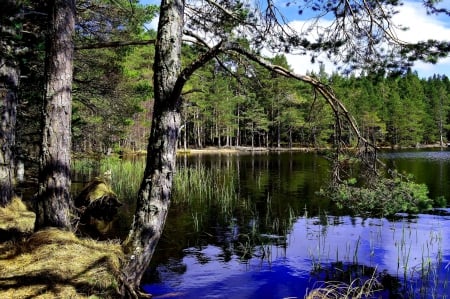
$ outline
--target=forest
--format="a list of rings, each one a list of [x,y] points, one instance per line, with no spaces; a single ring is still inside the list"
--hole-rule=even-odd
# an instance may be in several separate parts
[[[198,71],[185,87],[184,101],[181,114],[183,126],[178,147],[182,149],[215,146],[234,146],[284,148],[301,147],[315,148],[332,147],[335,120],[328,104],[319,98],[308,84],[290,80],[255,64],[249,63],[235,68],[231,74],[218,63],[210,62],[206,67]],[[437,74],[429,78],[419,78],[416,72],[409,71],[404,74],[381,73],[344,76],[340,74],[308,73],[331,86],[356,120],[364,137],[380,147],[409,147],[423,145],[446,146],[450,127],[449,102],[450,82],[446,76]],[[152,87],[148,79],[151,75],[146,66],[139,62],[153,56],[151,48],[139,46],[130,49],[114,76],[118,81],[117,88],[126,87],[117,91],[114,98],[89,98],[88,94],[83,100],[96,105],[100,104],[121,107],[113,117],[109,109],[97,109],[95,113],[80,101],[75,102],[74,127],[74,150],[81,152],[107,152],[109,148],[116,152],[145,150],[149,132],[148,121],[153,103],[151,98]],[[279,55],[268,59],[274,64],[289,68],[285,56]],[[184,46],[185,56],[189,57],[195,55],[195,48]],[[232,65],[236,63],[228,57],[222,57],[222,63]],[[352,133],[349,128],[347,138],[352,139]],[[98,126],[98,121],[104,125]]]
[[[74,55],[73,108],[72,123],[73,151],[83,153],[119,153],[145,150],[149,136],[153,103],[152,64],[155,49],[144,42],[156,39],[156,32],[143,26],[156,14],[156,7],[142,8],[141,12],[136,11],[131,22],[126,8],[109,6],[95,12],[87,8],[87,3],[79,2],[75,40],[79,46]],[[195,74],[183,89],[182,126],[178,148],[202,148],[210,146],[237,146],[283,148],[298,147],[318,148],[332,146],[334,119],[330,108],[307,83],[290,80],[255,63],[238,61],[235,57],[223,54],[219,60],[211,61]],[[359,126],[364,137],[378,146],[387,147],[406,147],[422,145],[444,146],[449,136],[449,100],[450,84],[447,76],[438,74],[429,78],[419,78],[416,72],[409,69],[405,74],[387,70],[346,74],[307,73],[331,87],[349,110]],[[43,80],[43,56],[41,51],[30,51],[24,56],[21,82],[29,87],[25,90],[20,90],[20,106],[18,112],[18,133],[16,137],[19,150],[23,156],[36,159],[38,155],[40,125],[36,121],[39,112],[40,92]],[[183,49],[183,65],[189,65],[200,51],[195,45],[184,44]],[[88,24],[106,17],[117,26],[115,30],[102,31],[97,28],[88,28]],[[279,54],[273,57],[264,57],[272,63],[290,69],[285,56]],[[43,35],[31,37],[36,49],[43,49]],[[142,41],[139,45],[121,45],[113,40]],[[94,48],[89,45],[103,41],[105,48]],[[348,139],[353,137],[349,128]]]
[[[427,145],[446,146],[450,129],[449,100],[450,84],[447,77],[438,75],[431,78],[420,78],[411,68],[416,60],[435,63],[450,52],[449,41],[431,40],[410,44],[404,43],[390,33],[397,27],[391,22],[399,1],[308,1],[304,7],[297,3],[299,15],[308,10],[311,21],[304,32],[296,32],[285,23],[275,1],[269,0],[253,5],[247,1],[204,1],[162,0],[160,6],[142,5],[137,0],[56,0],[52,1],[4,0],[0,17],[0,96],[2,113],[0,137],[0,206],[5,207],[15,199],[16,177],[23,175],[25,163],[27,179],[34,181],[38,187],[29,204],[35,218],[32,230],[47,242],[55,238],[51,229],[72,233],[91,206],[78,206],[71,194],[71,169],[73,154],[104,154],[145,151],[146,159],[142,182],[136,195],[136,209],[128,236],[120,245],[120,263],[114,273],[116,295],[129,298],[150,297],[140,291],[140,283],[161,236],[170,207],[177,149],[231,146],[284,148],[301,147],[365,147],[367,157],[379,147],[405,147]],[[345,66],[341,73],[326,74],[323,70],[316,73],[296,74],[290,68],[284,54],[297,51],[316,60],[318,53],[324,53]],[[440,1],[423,1],[424,9],[431,14],[449,16],[450,12],[438,5]],[[315,38],[308,35],[318,27],[315,20],[331,15],[335,21]],[[145,28],[157,15],[159,19],[157,31]],[[23,240],[25,248],[32,248],[32,238]],[[271,57],[262,56],[269,49],[276,53]],[[19,257],[20,249],[8,249],[4,252],[16,252]]]

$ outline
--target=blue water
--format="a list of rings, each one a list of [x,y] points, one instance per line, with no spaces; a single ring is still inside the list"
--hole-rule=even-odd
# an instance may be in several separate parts
[[[423,214],[412,217],[401,215],[394,220],[327,215],[324,210],[317,215],[309,215],[305,212],[294,217],[285,234],[260,234],[255,242],[253,237],[246,237],[254,220],[246,220],[245,224],[233,219],[228,225],[212,221],[218,236],[213,236],[211,230],[200,232],[200,237],[190,237],[189,229],[178,227],[181,234],[179,241],[165,242],[159,247],[148,273],[144,278],[142,288],[157,298],[303,298],[312,289],[323,286],[326,281],[338,281],[355,286],[361,278],[361,283],[372,276],[384,286],[384,290],[375,292],[373,298],[450,298],[450,209],[441,209],[439,215]],[[382,159],[391,159],[414,170],[414,162],[419,161],[420,170],[424,168],[438,175],[434,177],[426,176],[422,178],[436,181],[444,189],[437,189],[432,192],[448,191],[447,176],[437,176],[450,170],[449,152],[402,153],[385,155]],[[307,187],[297,187],[298,198],[290,191],[278,197],[278,201],[293,203],[301,199],[308,203],[309,185],[301,183]],[[277,174],[277,180],[284,182],[283,170],[266,167]],[[437,168],[445,168],[444,172],[436,172],[433,165],[437,160]],[[308,165],[298,171],[315,172]],[[296,175],[287,171],[286,175],[292,178]],[[253,169],[253,173],[263,170]],[[442,155],[439,159],[430,158]],[[283,191],[271,190],[278,193]]]
[[[420,215],[414,219],[403,219],[393,222],[382,219],[371,219],[351,218],[346,216],[338,217],[328,217],[328,224],[321,224],[318,218],[299,218],[287,236],[286,243],[280,246],[265,246],[266,256],[261,257],[261,248],[253,249],[256,256],[244,262],[239,256],[233,256],[226,262],[223,257],[223,249],[210,245],[185,249],[183,258],[179,260],[171,260],[166,264],[159,265],[157,269],[160,281],[144,285],[144,289],[155,296],[170,294],[176,298],[303,298],[308,290],[321,285],[325,278],[323,273],[313,274],[315,266],[325,269],[334,262],[340,261],[348,265],[355,264],[376,268],[379,274],[386,273],[399,278],[403,285],[402,289],[396,290],[413,298],[420,298],[421,286],[430,295],[426,298],[443,298],[450,293],[449,279],[450,271],[450,216]],[[383,297],[388,298],[394,296],[384,293]],[[183,269],[182,274],[174,269]],[[402,281],[406,274],[408,281]]]

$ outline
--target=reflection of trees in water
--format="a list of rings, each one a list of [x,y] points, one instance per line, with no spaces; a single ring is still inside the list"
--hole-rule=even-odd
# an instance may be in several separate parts
[[[328,161],[314,154],[282,153],[271,154],[266,153],[254,155],[203,155],[192,157],[181,156],[178,167],[184,168],[205,169],[212,175],[221,176],[212,180],[216,191],[222,189],[222,185],[231,185],[235,192],[232,200],[224,201],[220,194],[212,195],[208,191],[208,201],[201,197],[184,194],[174,194],[182,199],[174,198],[169,217],[161,240],[152,264],[156,264],[157,260],[166,261],[170,257],[183,258],[183,249],[194,246],[201,248],[210,244],[221,248],[220,258],[227,262],[234,256],[245,260],[252,257],[269,258],[271,245],[286,248],[286,236],[291,230],[294,222],[307,211],[309,216],[314,216],[318,210],[326,210],[327,203],[315,199],[315,193],[328,175]]]

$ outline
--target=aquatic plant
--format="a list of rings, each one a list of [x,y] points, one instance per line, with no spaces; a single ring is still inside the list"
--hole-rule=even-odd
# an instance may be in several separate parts
[[[132,195],[136,195],[141,182],[145,166],[145,159],[137,159],[133,160],[121,159],[118,157],[112,156],[100,160],[86,159],[75,159],[72,163],[72,169],[75,175],[82,177],[84,181],[89,181],[96,176],[100,176],[106,172],[111,172],[111,189],[118,195],[119,199],[128,199]]]
[[[226,170],[214,168],[210,169],[203,166],[196,167],[182,167],[178,169],[174,177],[174,193],[173,200],[174,204],[180,204],[185,203],[194,204],[198,207],[202,205],[213,206],[217,208],[223,213],[227,214],[231,214],[237,202],[237,195],[234,181],[235,175],[232,170]]]
[[[400,175],[394,172],[391,178],[376,178],[364,186],[357,186],[356,179],[351,178],[340,183],[319,191],[318,194],[331,199],[339,209],[345,209],[353,214],[365,216],[382,216],[389,217],[401,212],[415,214],[431,210],[434,207],[440,207],[445,206],[446,200],[440,196],[436,201],[428,196],[428,187],[424,184],[415,183],[410,176]]]

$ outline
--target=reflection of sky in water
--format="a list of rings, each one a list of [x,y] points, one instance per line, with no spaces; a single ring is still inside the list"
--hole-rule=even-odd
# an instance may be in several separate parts
[[[281,298],[290,297],[303,298],[307,289],[315,285],[309,274],[314,263],[328,264],[338,259],[345,263],[357,262],[361,265],[376,267],[379,272],[386,270],[390,274],[402,278],[406,272],[410,284],[421,284],[419,279],[424,265],[431,264],[437,275],[428,287],[441,286],[436,292],[438,299],[450,293],[450,287],[444,283],[450,279],[450,217],[444,216],[421,215],[417,218],[393,222],[382,219],[367,219],[344,217],[327,217],[328,225],[321,225],[318,218],[298,218],[287,238],[287,247],[268,246],[270,255],[263,260],[256,258],[243,262],[235,255],[226,263],[223,258],[223,249],[210,245],[201,248],[187,248],[181,263],[186,271],[171,271],[169,266],[159,266],[160,283],[145,285],[144,289],[156,296],[169,293],[176,298]],[[442,263],[436,268],[436,262],[441,257]]]
[[[384,152],[379,154],[379,157],[383,159],[425,159],[428,161],[437,161],[441,162],[450,160],[450,151],[445,150],[439,151],[412,151],[407,151]]]

